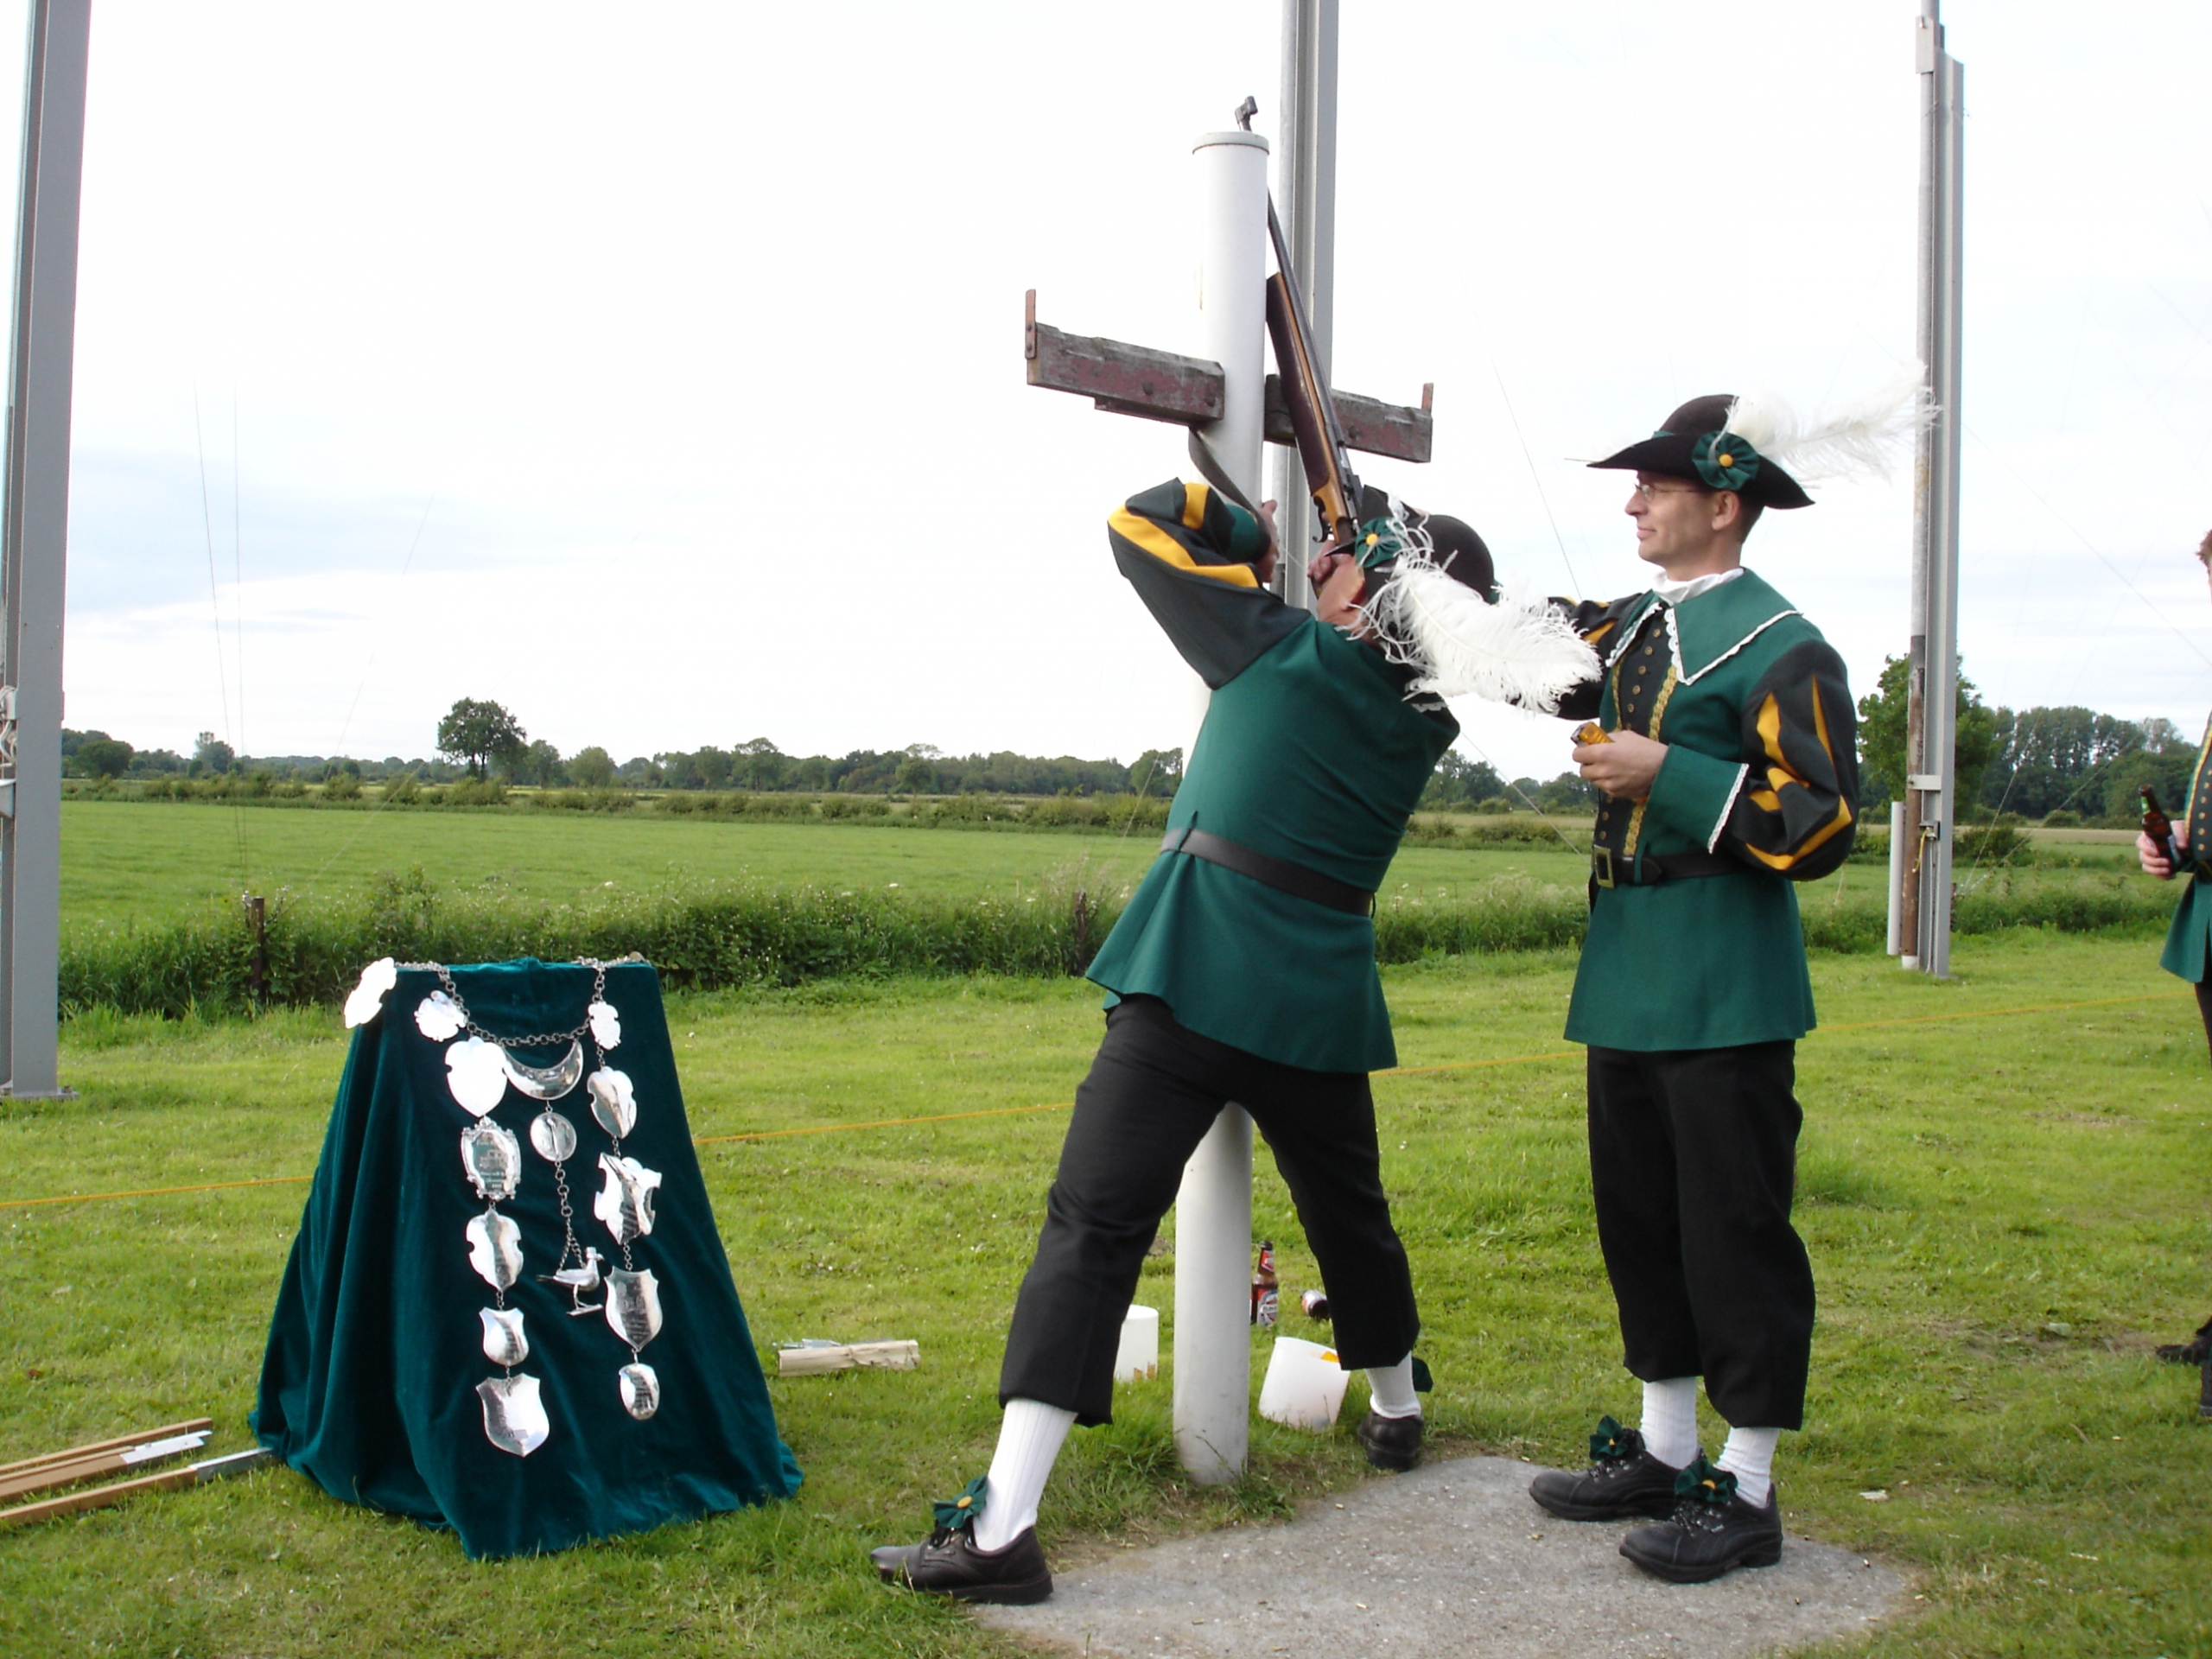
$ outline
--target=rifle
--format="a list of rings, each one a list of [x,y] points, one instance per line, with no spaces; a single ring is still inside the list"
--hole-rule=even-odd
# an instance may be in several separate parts
[[[1332,393],[1323,378],[1313,343],[1311,322],[1270,193],[1267,216],[1278,270],[1268,280],[1265,317],[1280,369],[1281,388],[1305,474],[1325,540],[1349,548],[1357,541],[1361,486],[1349,462],[1349,448]],[[1240,127],[1249,132],[1257,100],[1249,96],[1234,113]]]

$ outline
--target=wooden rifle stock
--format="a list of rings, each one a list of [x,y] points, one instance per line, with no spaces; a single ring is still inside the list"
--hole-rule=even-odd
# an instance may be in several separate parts
[[[1268,282],[1266,318],[1281,372],[1281,385],[1306,475],[1327,538],[1347,547],[1356,539],[1358,482],[1347,467],[1341,440],[1330,429],[1335,425],[1333,405],[1321,380],[1293,288],[1281,270]]]

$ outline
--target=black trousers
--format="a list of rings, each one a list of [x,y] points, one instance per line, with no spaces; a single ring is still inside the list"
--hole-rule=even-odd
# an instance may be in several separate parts
[[[1794,1097],[1794,1042],[1784,1041],[1709,1050],[1639,1052],[1591,1047],[1587,1058],[1590,1154],[1600,1244],[1618,1307],[1628,1370],[1643,1380],[1701,1375],[1712,1405],[1730,1425],[1797,1429],[1802,1422],[1815,1302],[1808,1257],[1790,1221],[1800,1108]]]
[[[1085,1427],[1111,1421],[1113,1361],[1145,1255],[1177,1192],[1185,1164],[1226,1103],[1234,1100],[1252,1116],[1289,1188],[1331,1300],[1335,1345],[1345,1370],[1397,1363],[1411,1351],[1420,1327],[1407,1256],[1393,1226],[1381,1179],[1373,1106],[1366,1074],[1316,1072],[1272,1062],[1186,1030],[1156,998],[1129,997],[1108,1012],[1106,1036],[1077,1094],[1035,1256],[1020,1287],[1001,1372],[1000,1402],[1024,1397],[1073,1411]]]
[[[2193,987],[2207,1034],[2209,1048],[2212,1048],[2212,963],[2209,963],[2204,976]]]

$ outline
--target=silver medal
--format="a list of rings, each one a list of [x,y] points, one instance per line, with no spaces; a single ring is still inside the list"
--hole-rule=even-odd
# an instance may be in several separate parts
[[[532,1147],[543,1160],[557,1164],[564,1162],[575,1153],[577,1142],[574,1124],[563,1116],[547,1109],[531,1122],[529,1133]]]
[[[618,1046],[622,1039],[618,1010],[603,1000],[594,1000],[588,1007],[588,1020],[594,1042],[603,1051],[609,1051]]]
[[[656,1276],[650,1269],[632,1272],[613,1268],[606,1274],[606,1319],[609,1327],[634,1351],[647,1345],[661,1330],[663,1322]]]
[[[519,1228],[512,1220],[492,1209],[471,1218],[465,1229],[472,1267],[486,1283],[500,1292],[511,1288],[520,1278],[523,1265]]]
[[[518,1457],[526,1457],[546,1441],[550,1435],[550,1423],[541,1398],[539,1380],[525,1374],[486,1380],[477,1384],[487,1439],[498,1448]]]
[[[634,1363],[620,1368],[619,1377],[620,1394],[624,1408],[633,1419],[642,1421],[651,1419],[657,1412],[660,1401],[660,1391],[656,1373],[652,1367],[642,1363]]]
[[[597,1161],[606,1178],[602,1188],[594,1199],[594,1213],[607,1228],[618,1243],[626,1246],[652,1231],[654,1195],[663,1179],[660,1173],[645,1167],[633,1159],[611,1154],[601,1154]]]
[[[465,1167],[480,1198],[496,1201],[511,1198],[516,1191],[522,1168],[518,1140],[510,1130],[488,1119],[472,1125],[461,1136],[461,1148]]]
[[[484,1326],[482,1345],[486,1357],[493,1363],[509,1368],[521,1363],[527,1358],[530,1350],[523,1328],[524,1314],[521,1310],[485,1308],[479,1311]]]
[[[611,1068],[603,1068],[594,1071],[586,1081],[594,1119],[613,1139],[620,1141],[628,1135],[635,1125],[637,1113],[632,1081],[625,1072]]]
[[[572,1038],[567,1053],[553,1065],[540,1068],[525,1065],[502,1050],[505,1075],[517,1090],[531,1098],[543,1102],[561,1098],[574,1090],[583,1074],[584,1058],[581,1043]]]
[[[457,1103],[479,1119],[498,1107],[504,1098],[508,1084],[505,1052],[498,1045],[471,1036],[449,1046],[444,1057],[448,1071],[448,1087]]]

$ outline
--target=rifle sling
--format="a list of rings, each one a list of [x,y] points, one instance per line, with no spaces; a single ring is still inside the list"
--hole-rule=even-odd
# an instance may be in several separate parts
[[[1192,826],[1168,830],[1160,844],[1161,853],[1181,853],[1220,866],[1276,889],[1345,913],[1363,917],[1372,915],[1375,894],[1296,863],[1267,855]]]

